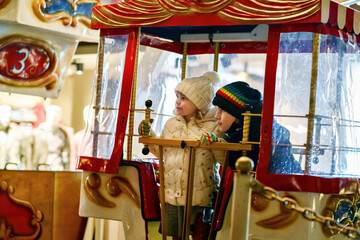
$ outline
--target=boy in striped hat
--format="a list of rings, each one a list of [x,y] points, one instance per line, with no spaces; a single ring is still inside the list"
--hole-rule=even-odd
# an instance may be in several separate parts
[[[227,139],[221,139],[211,132],[206,132],[202,134],[200,139],[205,145],[215,142],[222,141],[234,143],[238,143],[243,140],[243,126],[244,118],[243,113],[248,112],[258,114],[262,113],[262,96],[259,91],[251,87],[245,82],[238,81],[226,85],[218,90],[212,102],[217,111],[214,118],[216,119],[220,131],[227,134]],[[290,140],[290,132],[284,127],[279,124],[274,120],[273,125],[273,142],[280,143],[284,145],[276,148],[272,148],[272,156],[270,160],[268,171],[271,173],[302,173],[301,165],[293,157]],[[221,180],[222,184],[220,185],[219,192],[216,203],[220,205],[216,205],[213,213],[217,223],[215,230],[219,231],[222,226],[228,201],[231,195],[232,187],[233,171],[227,171],[222,173]],[[251,117],[248,142],[260,142],[260,133],[261,117]],[[251,151],[246,152],[246,156],[253,160],[255,171],[259,153],[259,144],[254,144]],[[235,164],[237,159],[243,155],[243,151],[230,151],[228,160],[231,169],[235,171]]]
[[[220,132],[226,133],[227,137],[224,139],[218,138],[213,132],[206,132],[201,135],[200,141],[207,145],[217,141],[225,142],[238,143],[243,140],[243,127],[244,117],[242,114],[248,111],[252,113],[261,113],[262,109],[262,96],[259,91],[251,87],[245,82],[238,81],[226,85],[218,90],[212,102],[216,109],[216,113],[214,117],[219,127]],[[226,212],[228,201],[231,195],[232,189],[233,172],[229,169],[235,170],[235,164],[237,159],[243,155],[243,151],[229,151],[228,161],[230,168],[226,167],[222,174],[220,186],[218,190],[217,198],[213,216],[216,220],[215,231],[219,231],[222,227],[224,218]],[[260,129],[261,117],[251,117],[250,128],[248,141],[259,142],[260,136]],[[258,158],[259,148],[259,144],[254,144],[251,151],[246,152],[246,156],[253,160],[254,166],[255,168]]]
[[[243,126],[244,118],[243,113],[247,112],[258,114],[262,113],[262,96],[259,91],[251,87],[245,82],[238,81],[226,85],[218,90],[212,102],[217,111],[214,118],[216,119],[220,131],[227,134],[228,138],[223,140],[219,138],[210,132],[202,133],[201,140],[205,145],[215,141],[225,141],[233,143],[238,143],[243,140]],[[292,153],[289,130],[273,120],[272,141],[276,146],[272,146],[271,155],[268,170],[269,173],[285,174],[293,173],[302,174],[302,169],[298,161],[296,161]],[[260,133],[261,117],[251,117],[248,142],[260,142]],[[255,171],[259,153],[259,144],[253,144],[252,150],[247,152],[246,156],[253,160]],[[231,169],[235,169],[236,160],[243,155],[242,151],[231,151],[228,158]]]
[[[226,133],[227,138],[223,141],[235,143],[242,141],[243,133],[243,125],[244,117],[242,114],[248,111],[251,113],[261,113],[262,109],[262,96],[259,91],[251,87],[245,82],[238,81],[229,84],[219,89],[216,94],[212,102],[217,111],[215,117],[221,132]],[[260,131],[261,117],[252,117],[250,127],[249,137],[248,141],[255,142],[259,142],[260,138]],[[259,144],[254,144],[252,151],[248,151],[246,155],[253,160],[255,169],[257,163],[259,150]],[[242,156],[242,151],[233,151],[229,153],[229,163],[231,168],[235,170],[235,163],[238,158]],[[202,134],[201,141],[206,144],[216,141],[220,141],[223,140],[218,138],[212,133],[207,132],[207,133]]]

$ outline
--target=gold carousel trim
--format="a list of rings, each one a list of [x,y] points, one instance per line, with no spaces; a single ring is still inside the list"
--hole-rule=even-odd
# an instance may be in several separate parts
[[[12,1],[10,0],[0,0],[0,11],[8,6],[8,4]]]
[[[342,195],[331,195],[328,199],[325,207],[322,213],[323,216],[328,217],[337,221],[338,222],[342,221],[341,222],[341,224],[359,229],[360,225],[359,213],[360,195],[358,194],[346,194]],[[340,209],[341,211],[341,207],[340,204],[345,202],[346,203],[347,203],[353,207],[353,213],[354,219],[351,219],[347,211],[342,217],[341,215],[341,219],[337,220],[334,213]],[[334,229],[326,227],[327,226],[322,225],[322,230],[323,232],[327,237],[331,238],[335,235],[338,234],[338,231]]]
[[[174,16],[181,15],[190,15],[196,13],[205,14],[216,13],[222,19],[234,22],[258,23],[271,21],[275,23],[286,21],[296,21],[308,18],[318,12],[321,6],[321,2],[317,0],[299,0],[287,1],[261,0],[252,0],[249,4],[245,4],[240,0],[212,0],[206,1],[184,0],[133,0],[125,2],[97,7],[93,8],[92,17],[92,24],[98,24],[110,27],[146,26],[159,23],[165,21]]]
[[[119,176],[114,176],[109,178],[104,189],[106,189],[106,193],[113,198],[119,197],[123,195],[127,196],[130,200],[136,207],[141,208],[141,200],[139,195],[127,178]],[[85,177],[84,190],[89,200],[95,204],[104,207],[109,208],[113,208],[117,205],[112,201],[103,196],[100,190],[102,188],[101,177],[96,173],[92,173]]]
[[[87,17],[80,15],[78,15],[72,16],[67,13],[63,11],[58,13],[52,14],[47,14],[43,13],[42,8],[43,10],[46,6],[46,2],[50,0],[33,0],[33,2],[32,7],[35,14],[40,20],[47,22],[51,22],[59,20],[61,20],[63,25],[66,26],[70,26],[74,27],[78,26],[79,22],[83,23],[86,27],[90,28],[91,22]],[[93,3],[97,6],[101,5],[100,0],[67,0],[72,3],[71,4],[73,9],[75,9],[76,8],[78,3],[88,2]]]
[[[268,229],[282,229],[291,225],[297,220],[300,215],[300,214],[296,212],[291,209],[286,208],[283,204],[279,203],[279,213],[276,214],[267,218],[260,220],[256,222],[257,225]],[[251,198],[251,206],[254,211],[258,212],[262,212],[266,210],[269,206],[271,201],[262,195],[255,192],[253,192]],[[295,197],[288,194],[286,194],[282,197],[286,197],[295,200],[297,203],[298,201]]]

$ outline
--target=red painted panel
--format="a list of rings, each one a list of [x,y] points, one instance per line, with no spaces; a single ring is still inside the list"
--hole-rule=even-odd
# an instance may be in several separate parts
[[[13,228],[13,233],[17,235],[29,235],[33,234],[36,230],[35,228],[31,227],[29,223],[32,218],[32,214],[33,214],[30,209],[24,206],[19,205],[15,203],[11,200],[6,192],[0,191],[0,219],[4,219],[8,222],[6,223]]]

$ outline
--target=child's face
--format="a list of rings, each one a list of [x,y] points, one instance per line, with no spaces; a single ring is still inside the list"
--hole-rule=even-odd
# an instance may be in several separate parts
[[[219,127],[219,129],[221,132],[225,132],[229,130],[229,129],[236,120],[236,118],[235,117],[224,110],[217,106],[215,106],[216,110],[216,113],[214,117],[216,120]]]
[[[182,116],[188,121],[193,117],[195,117],[197,109],[197,108],[185,95],[180,92],[176,92],[177,99],[175,103],[175,107],[176,115]]]

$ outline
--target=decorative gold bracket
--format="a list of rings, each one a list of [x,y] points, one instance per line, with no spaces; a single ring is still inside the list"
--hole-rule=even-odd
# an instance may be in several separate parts
[[[40,222],[42,221],[43,215],[41,211],[36,209],[31,203],[23,200],[20,200],[14,197],[13,194],[15,192],[15,188],[11,185],[9,185],[6,181],[2,181],[0,185],[0,206],[8,206],[0,209],[0,216],[6,216],[1,218],[0,219],[0,239],[4,240],[17,239],[21,236],[21,239],[35,239],[40,236],[41,228]],[[33,233],[28,235],[18,232],[14,232],[15,226],[10,225],[8,219],[14,219],[14,215],[21,216],[27,212],[30,217],[30,219],[24,224],[29,224],[30,228],[34,229]],[[19,220],[11,224],[16,225],[20,225],[24,223]]]
[[[88,17],[87,17],[83,15],[71,15],[68,13],[64,11],[56,12],[58,13],[48,14],[44,13],[43,11],[46,7],[47,2],[51,2],[47,0],[34,0],[32,5],[35,15],[41,20],[46,22],[50,22],[54,21],[61,20],[64,26],[68,26],[69,25],[73,27],[75,27],[81,22],[90,29],[91,21]],[[64,0],[64,2],[67,1],[71,2],[71,5],[73,9],[77,8],[79,3],[94,3],[94,7],[100,5],[100,0]]]

